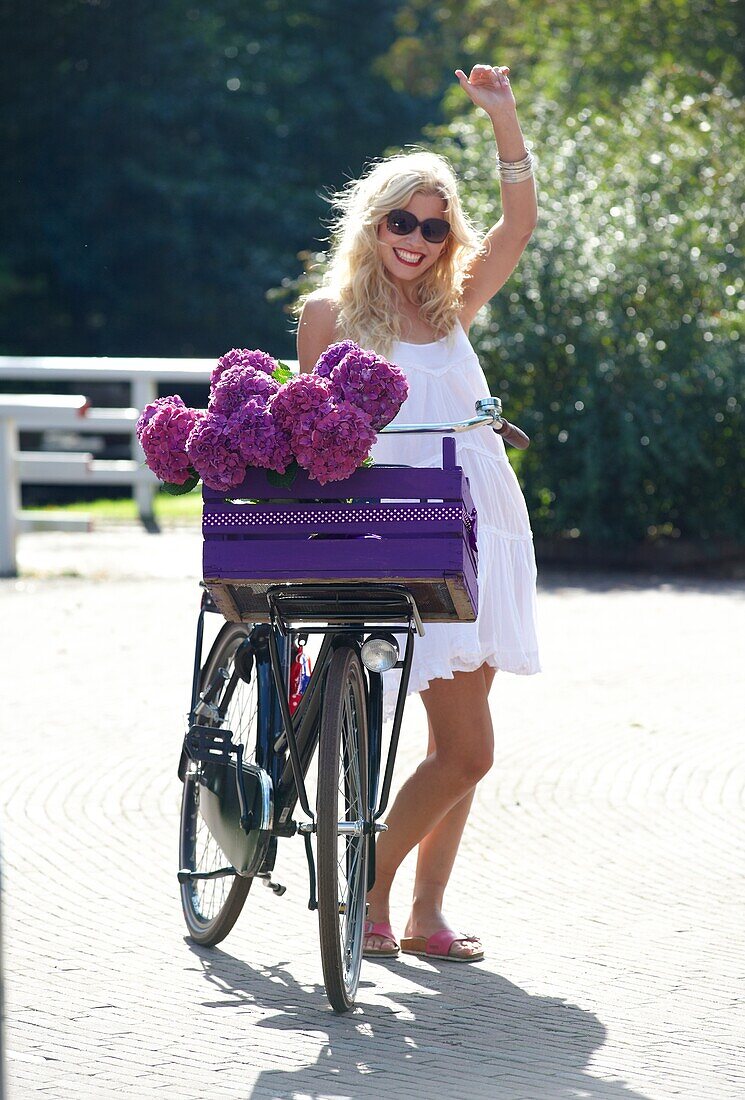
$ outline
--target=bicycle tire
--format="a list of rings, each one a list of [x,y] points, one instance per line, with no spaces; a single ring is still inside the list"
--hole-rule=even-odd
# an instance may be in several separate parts
[[[254,879],[236,875],[230,878],[181,883],[181,901],[190,939],[203,946],[214,946],[228,935],[241,912]],[[199,784],[195,776],[187,769],[183,787],[179,843],[180,868],[192,870],[213,870],[226,864],[226,859],[201,818],[199,811]],[[233,739],[243,742],[245,758],[250,760],[255,750],[257,730],[258,692],[256,677],[252,676],[250,682],[240,679],[221,722],[214,714],[200,717],[201,724],[224,726],[232,731]],[[250,627],[240,623],[225,623],[215,640],[200,675],[200,690],[205,691],[220,667],[232,674],[237,652],[249,636]],[[215,706],[220,707],[220,695],[215,699]]]
[[[335,649],[327,674],[320,726],[317,800],[318,909],[322,965],[327,995],[333,1009],[339,1013],[349,1011],[354,1005],[361,967],[367,883],[368,838],[366,833],[367,809],[367,723],[364,674],[357,651],[349,645]],[[356,823],[360,832],[340,834],[338,823],[342,821]]]

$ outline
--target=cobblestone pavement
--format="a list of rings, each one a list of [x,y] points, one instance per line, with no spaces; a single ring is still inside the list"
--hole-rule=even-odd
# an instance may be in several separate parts
[[[150,535],[126,528],[89,535],[27,535],[20,542],[21,579],[1,582],[3,701],[2,835],[9,1097],[128,1098],[333,1100],[430,1096],[450,1100],[668,1100],[734,1100],[745,1093],[743,1061],[743,878],[745,763],[742,750],[744,589],[737,584],[545,575],[540,596],[544,673],[537,677],[498,676],[491,698],[498,739],[497,765],[480,787],[449,894],[449,912],[456,925],[483,936],[488,957],[478,965],[456,966],[414,960],[364,964],[358,1010],[346,1017],[334,1017],[324,998],[314,915],[307,911],[307,876],[300,841],[283,842],[275,875],[289,887],[282,899],[256,886],[233,933],[217,950],[196,949],[185,938],[176,878],[179,786],[175,771],[188,694],[198,593],[199,540],[193,531]],[[398,775],[416,763],[425,737],[424,711],[416,698],[410,705]],[[394,928],[402,930],[413,867],[406,863],[395,895]]]

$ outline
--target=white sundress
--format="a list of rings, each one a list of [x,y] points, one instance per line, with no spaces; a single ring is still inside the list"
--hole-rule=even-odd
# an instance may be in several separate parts
[[[524,675],[540,672],[536,625],[536,568],[530,524],[525,501],[502,440],[489,426],[456,435],[456,460],[468,476],[471,494],[478,513],[478,568],[479,610],[475,623],[425,623],[425,637],[416,636],[408,693],[422,692],[434,678],[453,679],[454,671],[474,671],[484,663],[501,670]],[[405,373],[409,386],[409,395],[393,423],[434,423],[459,421],[475,415],[475,400],[489,395],[488,385],[476,354],[463,327],[459,323],[448,336],[426,345],[398,341],[387,358]],[[380,435],[372,451],[374,462],[423,466],[440,466],[442,461],[442,434]],[[392,718],[400,681],[400,669],[384,673],[384,718]]]

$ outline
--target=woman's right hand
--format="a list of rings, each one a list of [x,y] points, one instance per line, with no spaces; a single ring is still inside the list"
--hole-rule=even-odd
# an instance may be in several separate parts
[[[505,66],[494,67],[489,65],[477,64],[472,69],[468,78],[462,70],[454,70],[461,86],[473,103],[492,117],[502,114],[506,110],[515,110],[515,100],[509,81],[509,67]]]

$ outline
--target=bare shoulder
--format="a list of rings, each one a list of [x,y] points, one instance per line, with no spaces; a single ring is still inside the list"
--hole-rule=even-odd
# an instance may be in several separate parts
[[[306,312],[314,318],[325,318],[331,321],[335,324],[338,311],[338,303],[328,290],[320,289],[311,293],[306,300],[303,309],[303,316]]]
[[[301,372],[310,371],[320,355],[335,339],[338,305],[327,291],[317,291],[310,295],[304,304],[298,324],[297,341],[298,358]]]

